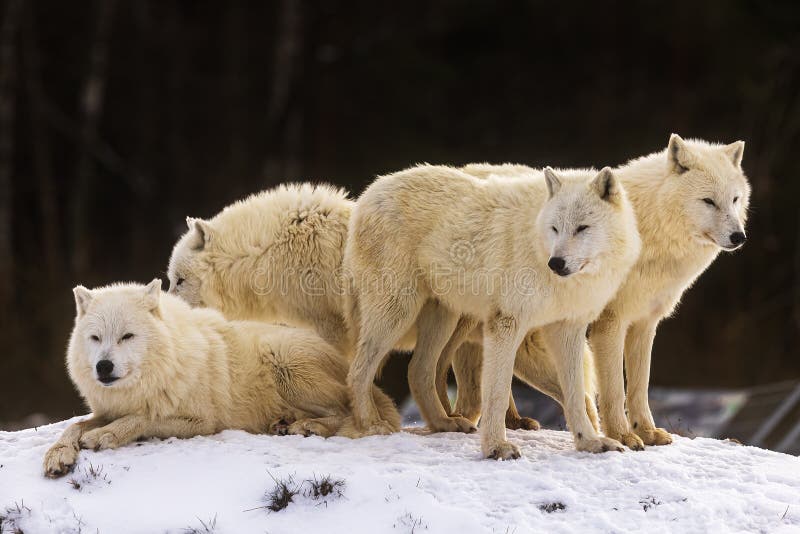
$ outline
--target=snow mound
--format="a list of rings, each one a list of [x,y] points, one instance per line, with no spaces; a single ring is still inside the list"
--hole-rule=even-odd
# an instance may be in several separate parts
[[[673,445],[636,452],[593,454],[575,452],[569,433],[556,431],[510,432],[510,438],[522,447],[523,459],[501,463],[480,458],[478,435],[404,433],[353,440],[251,435],[237,430],[185,440],[152,440],[109,451],[83,451],[74,474],[55,481],[43,478],[41,460],[46,450],[70,421],[18,432],[0,432],[0,517],[5,517],[1,532],[12,532],[15,526],[27,533],[54,532],[121,533],[162,532],[273,533],[434,533],[623,532],[758,532],[800,531],[800,460],[795,457],[718,440],[677,438]],[[270,511],[267,496],[281,481],[300,491],[281,511]],[[344,483],[326,496],[314,496],[309,481],[327,476]]]

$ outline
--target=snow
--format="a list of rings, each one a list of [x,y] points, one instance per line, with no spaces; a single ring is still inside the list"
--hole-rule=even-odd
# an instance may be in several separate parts
[[[800,532],[800,458],[719,440],[677,438],[672,445],[639,452],[592,454],[575,452],[569,433],[549,430],[509,432],[511,439],[522,447],[523,459],[501,462],[480,459],[478,435],[401,433],[360,439],[251,435],[237,430],[185,440],[152,440],[109,451],[82,451],[76,472],[60,480],[48,480],[42,475],[41,458],[69,421],[25,431],[0,433],[0,516],[11,508],[4,532],[15,524],[26,533],[53,532],[120,533],[205,531],[203,523],[216,533],[430,533],[627,532]],[[283,511],[267,511],[264,496],[289,475],[297,482],[327,475],[346,481],[340,492],[319,500],[298,494]],[[540,508],[562,504],[566,508],[549,513]],[[70,478],[82,486],[74,489]]]

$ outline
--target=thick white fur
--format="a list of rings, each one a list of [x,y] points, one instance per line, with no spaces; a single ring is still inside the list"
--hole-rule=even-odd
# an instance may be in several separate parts
[[[481,390],[480,386],[482,363],[482,331],[476,319],[462,318],[455,333],[447,345],[438,363],[436,380],[437,390],[445,410],[450,412],[450,405],[447,393],[447,374],[452,363],[458,389],[453,413],[477,423],[481,413]],[[528,333],[519,348],[515,360],[514,375],[524,382],[551,397],[564,407],[564,399],[553,358],[543,342],[541,333],[535,330]],[[486,179],[492,176],[504,177],[535,176],[538,171],[527,166],[507,163],[500,165],[484,163],[477,163],[464,166],[458,169],[479,179]],[[596,405],[597,385],[594,356],[588,344],[584,342],[584,380],[587,414],[594,428],[599,431],[600,427]],[[510,429],[539,429],[539,422],[519,415],[512,395],[506,415],[506,427]]]
[[[652,345],[658,323],[673,313],[682,295],[717,256],[721,249],[737,248],[730,241],[731,233],[744,231],[751,189],[740,166],[745,142],[740,141],[729,145],[716,145],[697,140],[685,141],[673,133],[667,150],[634,160],[616,170],[635,208],[643,245],[641,255],[624,284],[591,330],[590,343],[596,354],[600,393],[600,412],[605,432],[634,448],[670,443],[670,433],[655,426],[648,402],[648,388]],[[627,401],[622,377],[623,355],[627,378]],[[710,198],[716,206],[705,204],[704,198]]]
[[[227,207],[209,221],[187,218],[188,230],[175,245],[168,266],[169,292],[178,295],[192,305],[214,307],[231,319],[274,321],[313,326],[321,337],[350,356],[355,347],[346,324],[344,309],[344,290],[340,276],[349,220],[354,204],[343,190],[324,185],[288,184],[250,196]],[[473,423],[469,425],[437,427],[434,420],[429,426],[431,430],[473,430],[480,415],[480,402],[462,403],[457,405]],[[536,420],[519,416],[511,398],[508,419],[509,428],[538,428]],[[412,350],[417,339],[414,326],[394,347],[401,350]],[[455,354],[466,353],[461,359],[469,359],[476,348],[454,345]],[[535,375],[525,379],[538,388]],[[468,371],[479,377],[477,368]],[[461,399],[473,400],[465,393]]]
[[[504,417],[509,398],[515,355],[529,330],[540,328],[544,344],[552,351],[563,389],[566,418],[580,450],[599,451],[622,447],[617,441],[598,436],[587,415],[583,379],[583,350],[586,327],[604,308],[636,259],[640,246],[633,210],[610,170],[550,172],[514,177],[491,176],[483,181],[454,168],[424,165],[377,179],[361,196],[351,218],[344,264],[352,282],[347,311],[358,331],[357,351],[347,379],[353,390],[353,409],[357,424],[366,434],[391,432],[391,426],[382,421],[368,391],[382,360],[403,333],[416,321],[418,340],[409,370],[411,388],[427,421],[449,419],[435,391],[436,363],[462,316],[470,316],[484,323],[484,361],[482,377],[482,448],[485,456],[505,459],[519,456],[519,448],[505,440]],[[557,276],[547,266],[549,257],[563,257],[570,276]],[[590,228],[579,234],[577,228],[585,224]]]
[[[682,295],[717,256],[720,250],[737,248],[730,240],[731,233],[744,232],[751,189],[741,167],[744,145],[742,140],[725,146],[698,140],[684,140],[673,133],[667,149],[634,160],[614,171],[623,184],[634,207],[642,243],[641,255],[616,295],[590,329],[590,340],[597,363],[602,426],[606,434],[635,449],[648,445],[668,444],[673,440],[667,431],[655,427],[647,397],[652,345],[658,323],[673,313]],[[470,165],[465,171],[481,176],[487,173],[515,175],[532,171],[527,167],[516,165]],[[463,396],[474,396],[468,402],[475,402],[475,390],[468,387]],[[542,357],[542,353],[521,353],[522,358]],[[542,367],[540,380],[547,381],[548,367]],[[623,373],[623,358],[627,385],[627,401]],[[554,371],[550,370],[550,382],[556,379]],[[707,204],[703,199],[710,199],[715,206]]]
[[[170,293],[175,293],[194,306],[208,306],[218,309],[229,319],[276,321],[313,326],[323,339],[343,351],[352,347],[342,313],[341,263],[350,215],[354,204],[343,190],[324,185],[289,184],[256,194],[229,206],[210,220],[186,219],[189,229],[176,244],[169,262]]]
[[[75,289],[78,313],[66,355],[69,375],[92,411],[92,418],[70,426],[44,457],[45,474],[54,478],[67,473],[75,465],[80,447],[96,449],[115,448],[142,437],[186,437],[215,433],[225,429],[240,429],[255,433],[268,432],[355,436],[346,377],[348,367],[346,357],[310,330],[255,322],[226,320],[219,312],[205,308],[192,308],[180,298],[161,292],[159,279],[148,285],[120,284],[90,291],[80,286]],[[371,391],[382,415],[398,430],[401,419],[391,400],[375,386]],[[109,360],[114,364],[112,384],[101,384],[95,368],[99,360]]]

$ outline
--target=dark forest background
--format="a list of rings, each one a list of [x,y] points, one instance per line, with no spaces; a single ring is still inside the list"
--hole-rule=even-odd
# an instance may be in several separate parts
[[[58,419],[84,410],[66,375],[62,358],[75,311],[71,288],[78,283],[91,286],[122,280],[148,281],[163,274],[172,245],[185,228],[185,215],[209,217],[235,199],[286,180],[311,180],[338,183],[357,195],[376,174],[391,172],[421,161],[456,164],[483,161],[562,166],[613,165],[665,147],[670,133],[722,142],[747,141],[743,165],[754,187],[748,244],[738,254],[723,254],[685,297],[677,316],[663,324],[656,340],[652,383],[665,386],[742,387],[800,376],[800,3],[714,0],[706,2],[496,2],[252,1],[98,0],[82,2],[1,0],[0,13],[0,421],[14,421],[36,411]],[[403,383],[405,370],[396,365],[388,378]]]

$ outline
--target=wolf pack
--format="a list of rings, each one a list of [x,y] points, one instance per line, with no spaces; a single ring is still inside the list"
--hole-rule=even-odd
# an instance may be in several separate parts
[[[186,438],[233,429],[265,434],[356,438],[401,431],[401,418],[392,400],[374,382],[391,351],[414,350],[408,367],[408,386],[430,432],[479,432],[483,457],[503,460],[518,458],[521,450],[506,436],[506,429],[537,430],[538,421],[519,415],[510,392],[513,376],[555,399],[562,407],[577,450],[598,453],[672,443],[670,432],[656,426],[647,400],[651,354],[658,323],[673,313],[681,297],[722,250],[732,251],[744,245],[750,187],[741,166],[745,142],[718,144],[671,135],[666,149],[603,170],[535,168],[515,164],[420,165],[375,179],[355,202],[342,189],[309,183],[281,185],[232,204],[209,220],[187,218],[188,229],[175,245],[168,265],[169,291],[158,278],[147,284],[119,283],[91,290],[79,285],[74,290],[77,313],[66,356],[67,371],[92,414],[67,428],[43,458],[45,476],[60,477],[74,469],[81,449],[113,449],[143,438]],[[446,382],[452,368],[458,395],[451,406]]]

